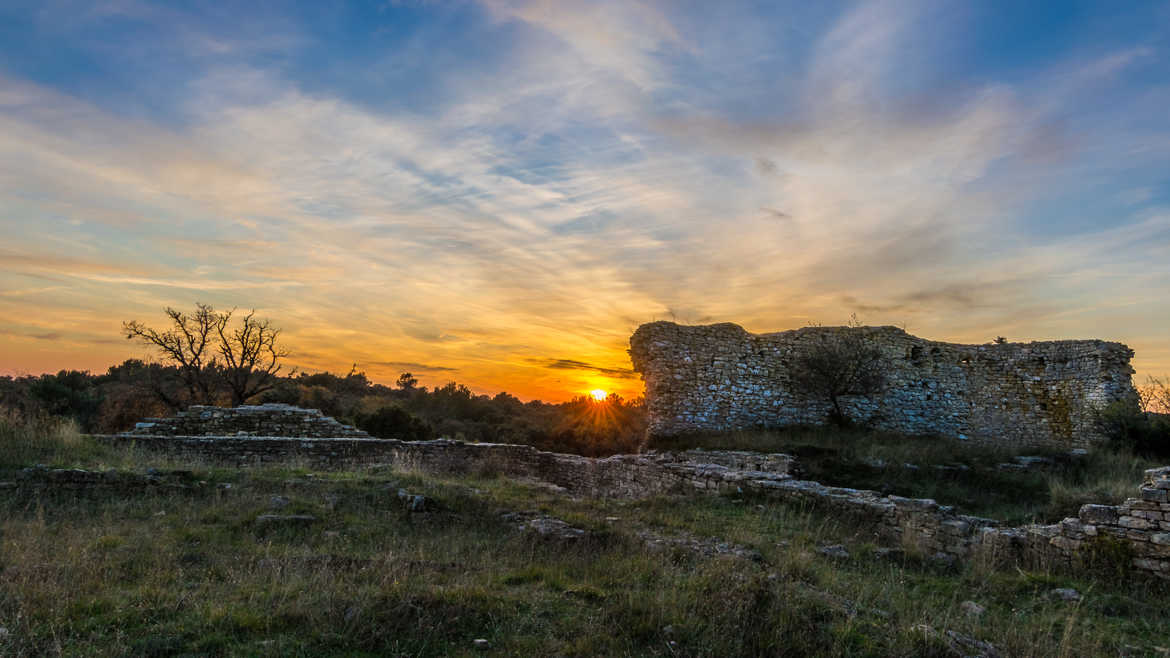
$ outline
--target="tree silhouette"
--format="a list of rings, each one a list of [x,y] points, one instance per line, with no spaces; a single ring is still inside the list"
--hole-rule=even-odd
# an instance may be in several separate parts
[[[804,391],[828,400],[831,405],[830,420],[839,425],[846,425],[850,422],[841,405],[841,398],[850,395],[870,396],[881,391],[885,385],[885,357],[879,345],[872,340],[854,313],[846,327],[819,327],[807,337],[807,346],[795,358],[790,371],[791,379]]]
[[[273,388],[282,366],[279,362],[290,353],[276,344],[281,330],[272,326],[269,320],[256,318],[254,310],[243,316],[239,325],[232,329],[231,320],[236,309],[218,313],[210,305],[196,303],[195,313],[188,314],[169,307],[164,310],[170,321],[170,327],[163,330],[154,329],[137,321],[123,322],[123,330],[128,340],[136,339],[158,350],[161,355],[176,366],[188,392],[190,404],[207,404],[215,401],[217,381],[225,387],[233,406],[241,405],[250,398]],[[174,406],[181,406],[177,400],[168,400]]]

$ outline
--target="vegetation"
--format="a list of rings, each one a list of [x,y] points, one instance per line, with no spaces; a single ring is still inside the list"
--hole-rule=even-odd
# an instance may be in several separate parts
[[[476,394],[454,381],[428,390],[409,373],[403,373],[397,389],[373,383],[355,368],[343,376],[326,372],[272,377],[271,388],[253,399],[254,403],[279,402],[319,409],[345,423],[355,424],[376,436],[417,440],[444,437],[473,441],[528,444],[546,450],[596,456],[637,451],[645,432],[645,414],[642,399],[628,401],[613,393],[601,402],[582,396],[565,403],[524,402],[506,393],[490,396]],[[71,418],[83,432],[110,433],[127,430],[144,417],[170,415],[175,409],[167,401],[189,399],[189,379],[184,378],[182,366],[150,364],[131,359],[99,375],[69,370],[37,377],[0,377],[0,407],[15,410],[28,417],[47,416]],[[230,404],[234,396],[217,378],[206,378],[211,403]]]
[[[964,445],[953,439],[905,436],[851,428],[806,427],[777,430],[692,435],[656,440],[650,447],[661,449],[738,449],[793,454],[797,459],[798,476],[830,485],[866,489],[913,498],[932,498],[969,514],[997,519],[1012,524],[1053,523],[1074,515],[1084,503],[1116,504],[1135,494],[1145,469],[1166,465],[1163,461],[1115,447],[1103,447],[1083,456],[1073,456],[1066,452],[992,448]],[[1037,456],[1049,463],[1023,470],[1014,458],[1021,455]]]
[[[1087,571],[1071,575],[1043,568],[997,570],[975,563],[948,570],[912,554],[882,560],[855,528],[796,505],[742,496],[661,497],[642,501],[575,500],[498,478],[446,479],[371,467],[350,472],[312,473],[296,466],[241,471],[119,449],[98,449],[66,424],[50,427],[7,419],[0,481],[13,480],[20,461],[9,447],[16,431],[26,459],[88,468],[187,469],[185,489],[143,488],[102,494],[14,489],[0,499],[0,654],[9,656],[218,655],[703,655],[947,656],[955,639],[989,642],[1005,656],[1153,654],[1167,643],[1166,585]],[[759,560],[705,555],[680,545],[655,552],[647,550],[644,533],[734,543],[759,553]],[[590,533],[571,543],[520,532],[507,512],[551,514]],[[293,527],[269,527],[257,519],[283,505],[278,514],[309,514],[318,520]],[[428,496],[430,512],[410,513],[394,495],[399,487]],[[1064,602],[1050,595],[1062,586],[1084,593],[1082,602]],[[849,557],[824,557],[818,547],[844,544]],[[967,615],[961,604],[970,599],[987,609],[981,616]],[[476,638],[489,642],[486,653],[474,647]]]
[[[1115,449],[1153,457],[1170,458],[1170,384],[1167,380],[1149,377],[1146,384],[1137,388],[1137,397],[1116,402],[1099,411],[1098,421],[1103,431],[1110,439]]]
[[[825,329],[809,334],[807,348],[796,355],[790,369],[792,379],[799,389],[827,400],[831,406],[829,420],[840,427],[852,424],[841,405],[841,398],[845,396],[871,396],[881,391],[885,384],[886,359],[880,346],[867,335],[861,322],[854,313],[846,327]]]
[[[176,374],[186,387],[186,398],[179,398],[158,380],[151,389],[167,405],[175,408],[189,404],[209,404],[215,400],[217,382],[229,394],[231,406],[238,406],[250,399],[273,388],[275,379],[282,367],[280,361],[290,353],[276,344],[281,330],[273,327],[268,319],[256,319],[254,310],[243,316],[238,327],[231,328],[231,319],[235,311],[218,312],[208,305],[197,303],[195,313],[188,314],[169,307],[164,311],[170,320],[170,328],[158,331],[137,321],[124,322],[123,330],[128,340],[137,340],[156,349],[176,370]]]

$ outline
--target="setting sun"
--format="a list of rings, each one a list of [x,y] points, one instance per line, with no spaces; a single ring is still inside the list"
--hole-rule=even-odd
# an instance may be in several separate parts
[[[599,389],[595,389],[590,392],[590,394],[595,401],[603,401],[607,398],[608,394],[605,390]]]

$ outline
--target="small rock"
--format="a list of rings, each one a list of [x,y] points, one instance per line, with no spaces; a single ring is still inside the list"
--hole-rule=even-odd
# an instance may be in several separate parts
[[[216,485],[218,489],[227,490],[232,489],[232,483],[226,482],[221,482]]]
[[[904,556],[904,551],[902,549],[883,547],[876,547],[873,551],[874,557],[878,559],[899,559]]]
[[[960,610],[968,616],[975,618],[981,617],[985,613],[986,609],[974,601],[968,600],[960,603]]]
[[[487,639],[481,638],[477,638],[473,640],[473,647],[477,649],[484,650],[489,649],[491,645]]]
[[[957,558],[953,555],[943,552],[937,552],[928,557],[929,564],[930,563],[937,568],[947,570],[953,569],[957,564]]]
[[[269,505],[271,509],[282,509],[286,507],[290,504],[290,499],[284,496],[277,495],[271,497]]]
[[[560,540],[575,541],[586,536],[585,530],[574,527],[562,520],[551,517],[539,517],[520,524],[520,529],[524,531],[534,533],[541,536]]]
[[[848,559],[850,555],[847,549],[842,545],[837,544],[833,545],[822,546],[817,548],[817,552],[821,555],[835,559]]]
[[[673,635],[675,629],[674,629],[673,625],[668,625],[662,628],[663,634],[669,636]]]
[[[1063,601],[1074,602],[1082,600],[1083,596],[1076,590],[1071,588],[1058,588],[1050,591],[1050,596]]]
[[[267,514],[256,517],[256,523],[261,525],[282,523],[296,525],[305,524],[309,524],[317,521],[316,517],[304,514],[298,515],[286,515]]]
[[[161,510],[157,512],[152,516],[158,517],[162,517],[166,515],[166,511],[165,510]]]

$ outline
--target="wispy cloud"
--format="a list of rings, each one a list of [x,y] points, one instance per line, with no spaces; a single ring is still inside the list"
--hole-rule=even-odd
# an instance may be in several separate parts
[[[305,367],[345,369],[356,360],[391,380],[402,369],[437,378],[453,373],[476,388],[562,399],[605,377],[624,395],[638,388],[624,364],[627,335],[642,320],[736,321],[760,331],[842,320],[855,310],[874,323],[898,323],[931,338],[973,340],[1010,331],[1012,337],[1137,336],[1158,355],[1160,312],[1117,316],[1117,297],[1166,307],[1165,171],[1170,165],[1170,130],[1163,115],[1169,82],[1132,84],[1166,58],[1153,44],[1096,44],[1011,71],[949,76],[952,57],[976,12],[947,12],[930,3],[858,3],[843,10],[795,5],[763,16],[659,3],[492,2],[406,9],[435,18],[392,47],[369,40],[385,68],[313,60],[328,38],[304,18],[246,12],[237,23],[213,12],[194,15],[152,4],[125,3],[54,25],[64,11],[49,4],[42,15],[45,39],[74,38],[113,68],[128,66],[135,48],[88,42],[87,29],[124,29],[127,19],[161,27],[153,37],[183,44],[174,62],[159,62],[154,78],[168,84],[166,98],[119,106],[118,95],[0,72],[0,311],[7,317],[52,316],[39,335],[113,332],[121,320],[157,318],[162,307],[202,302],[259,309],[285,328]],[[0,358],[34,369],[46,356],[0,346]],[[130,355],[107,345],[86,355],[95,365]],[[463,36],[485,47],[470,56],[434,43],[458,43]],[[392,39],[396,26],[388,6],[378,38]],[[1156,356],[1141,367],[1166,373],[1170,363]],[[422,67],[436,79],[412,80],[403,72]]]

